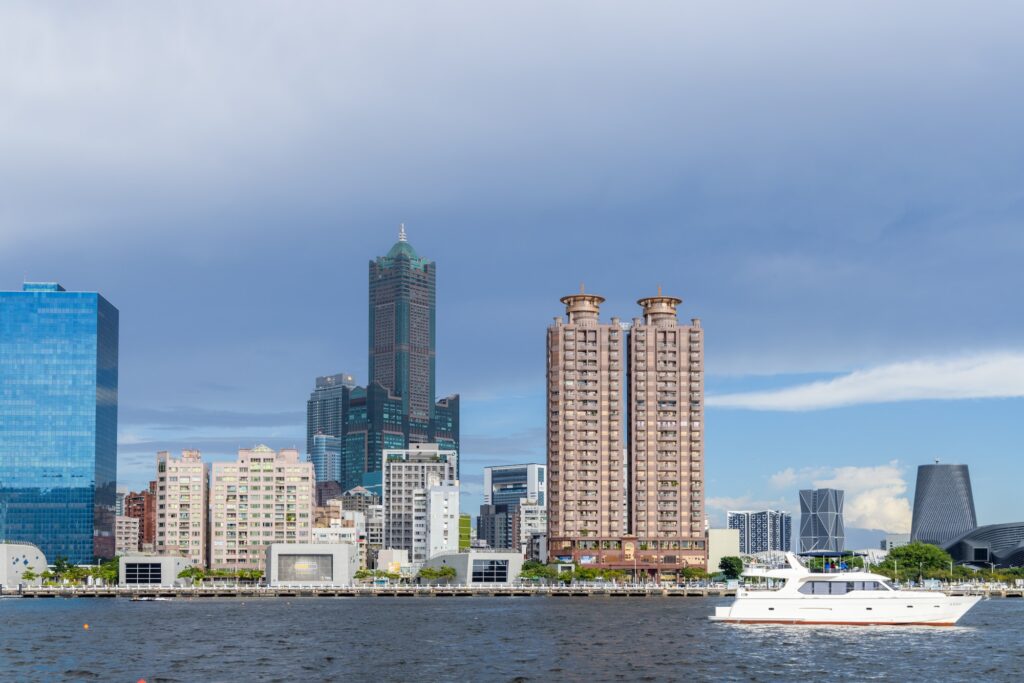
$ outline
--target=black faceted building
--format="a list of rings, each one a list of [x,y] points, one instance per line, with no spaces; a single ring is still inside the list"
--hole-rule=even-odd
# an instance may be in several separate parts
[[[915,492],[911,534],[910,540],[942,546],[974,530],[977,526],[977,521],[968,466],[956,464],[919,465]]]

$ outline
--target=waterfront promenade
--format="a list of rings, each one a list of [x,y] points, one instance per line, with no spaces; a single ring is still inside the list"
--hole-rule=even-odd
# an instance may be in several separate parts
[[[3,597],[46,598],[253,598],[332,597],[550,597],[684,597],[699,598],[736,596],[736,589],[721,587],[667,587],[652,585],[588,586],[539,586],[527,585],[493,586],[437,585],[432,586],[402,585],[374,586],[300,586],[278,587],[243,585],[223,585],[217,586],[101,586],[49,587],[4,587],[0,593]],[[971,585],[962,585],[942,590],[953,595],[980,595],[991,598],[1024,598],[1024,588],[990,587]]]

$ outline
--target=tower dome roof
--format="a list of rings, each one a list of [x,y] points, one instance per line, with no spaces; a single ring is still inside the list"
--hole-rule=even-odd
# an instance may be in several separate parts
[[[392,247],[387,254],[387,258],[396,258],[403,255],[412,260],[419,259],[418,255],[412,245],[408,243],[404,225],[404,222],[400,227],[398,241]]]

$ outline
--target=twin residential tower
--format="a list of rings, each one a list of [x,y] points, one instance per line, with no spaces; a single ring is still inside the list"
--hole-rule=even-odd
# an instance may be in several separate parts
[[[601,296],[582,292],[560,299],[566,307],[566,318],[558,317],[547,331],[548,556],[559,562],[577,562],[584,565],[642,571],[668,578],[685,566],[705,567],[706,557],[704,534],[703,333],[697,318],[682,326],[676,316],[681,299],[660,295],[639,300],[643,315],[626,324],[614,317],[607,324],[600,321]]]

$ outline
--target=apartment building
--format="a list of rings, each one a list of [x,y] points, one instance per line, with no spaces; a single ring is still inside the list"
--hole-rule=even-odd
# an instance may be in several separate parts
[[[199,450],[183,450],[180,458],[174,458],[166,451],[157,453],[156,508],[156,550],[158,554],[184,557],[191,566],[208,567],[207,541],[208,499],[208,467],[203,463]]]
[[[210,491],[211,542],[210,547],[210,566],[215,569],[265,569],[266,546],[272,543],[310,543],[315,501],[315,481],[313,464],[301,461],[297,449],[283,449],[278,453],[264,444],[253,448],[239,450],[236,462],[213,463]]]

